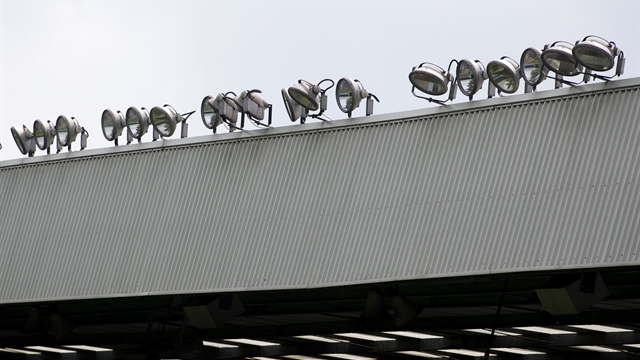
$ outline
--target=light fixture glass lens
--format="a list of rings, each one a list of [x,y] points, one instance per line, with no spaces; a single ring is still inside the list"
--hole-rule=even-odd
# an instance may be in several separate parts
[[[202,106],[202,115],[203,121],[206,127],[211,129],[215,127],[219,122],[219,116],[217,112],[205,101]]]
[[[130,107],[127,111],[126,116],[127,126],[133,138],[138,139],[143,135],[141,129],[142,130],[141,119],[137,111]]]
[[[523,69],[523,74],[525,78],[525,81],[531,85],[538,84],[542,76],[543,66],[540,55],[533,50],[529,49],[524,52],[522,56],[520,65]]]
[[[293,101],[290,96],[287,89],[283,88],[281,91],[282,96],[285,107],[289,117],[292,122],[295,122],[301,116],[300,112],[301,108],[299,105],[293,103]]]
[[[104,111],[102,115],[102,127],[104,135],[107,140],[112,141],[114,138],[114,126],[115,128],[114,122],[116,121],[112,115],[109,111]]]
[[[38,122],[34,122],[34,134],[36,141],[37,144],[40,149],[44,149],[46,145],[46,143],[45,136],[46,136],[44,127],[43,127],[42,123]]]
[[[576,67],[576,63],[572,56],[562,52],[556,51],[552,52],[548,51],[543,53],[542,56],[544,62],[550,69],[559,74],[565,76],[575,76],[579,73]]]
[[[305,108],[311,111],[315,111],[318,109],[318,105],[315,103],[304,94],[294,89],[294,91],[290,91],[289,94],[292,98],[292,99]]]
[[[56,128],[56,132],[58,137],[58,141],[59,141],[61,145],[66,146],[68,145],[69,137],[69,126],[68,122],[64,119],[60,117],[57,121]]]
[[[354,89],[350,85],[345,79],[341,79],[338,83],[336,89],[338,101],[340,107],[342,112],[348,112],[353,110],[353,98],[354,94],[353,93]]]
[[[441,78],[422,69],[417,69],[410,74],[410,80],[413,85],[421,91],[431,95],[441,95],[447,92],[447,84],[443,82]]]
[[[608,53],[603,49],[591,45],[587,43],[588,44],[579,44],[574,47],[573,52],[576,59],[584,66],[595,71],[606,71],[610,69],[614,66],[613,57],[610,53]]]
[[[11,127],[11,132],[15,142],[18,147],[20,151],[23,155],[27,154],[27,151],[24,144],[20,134],[18,130],[14,127]]]
[[[512,71],[502,64],[498,62],[492,62],[488,64],[487,71],[495,86],[505,93],[512,93],[516,91],[518,87],[518,80],[515,75]]]
[[[467,95],[471,95],[475,88],[477,79],[475,79],[475,73],[474,69],[471,64],[464,61],[461,61],[458,66],[457,75],[458,73],[458,80],[463,94]]]
[[[171,136],[174,131],[172,123],[170,114],[164,109],[158,107],[154,107],[151,111],[150,115],[153,123],[158,132],[163,136]]]

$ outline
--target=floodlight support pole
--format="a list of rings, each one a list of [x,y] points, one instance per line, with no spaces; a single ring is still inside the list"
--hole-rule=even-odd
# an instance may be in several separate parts
[[[496,88],[494,84],[490,81],[489,80],[488,89],[488,98],[492,98],[496,96]],[[498,91],[498,94],[500,94],[500,91]]]
[[[529,84],[525,82],[525,86],[524,91],[526,93],[530,93],[534,91],[535,89],[535,87],[530,85]]]
[[[555,78],[555,89],[557,89],[562,88],[563,84],[563,76],[558,74],[557,74]]]
[[[153,136],[152,141],[156,141],[158,140],[160,136],[159,132],[155,129],[155,126],[153,129]],[[141,139],[139,139],[139,142],[141,142]]]

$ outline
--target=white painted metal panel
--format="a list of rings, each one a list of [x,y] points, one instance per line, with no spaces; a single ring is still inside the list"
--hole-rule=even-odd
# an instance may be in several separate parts
[[[0,163],[0,303],[79,298],[319,287],[384,281],[554,269],[587,268],[639,265],[640,235],[640,79],[635,79],[550,91],[328,123],[318,123],[54,155]]]

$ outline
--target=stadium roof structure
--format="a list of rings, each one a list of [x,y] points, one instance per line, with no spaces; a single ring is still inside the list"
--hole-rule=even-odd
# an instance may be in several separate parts
[[[4,161],[0,167],[0,351],[5,358],[30,359],[276,358],[280,359],[439,358],[462,359],[482,357],[488,348],[492,358],[544,359],[573,357],[618,359],[640,355],[640,98],[637,78],[345,120],[156,142]]]

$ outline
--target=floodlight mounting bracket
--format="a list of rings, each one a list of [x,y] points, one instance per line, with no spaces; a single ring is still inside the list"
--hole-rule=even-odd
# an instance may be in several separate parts
[[[229,131],[232,132],[235,130],[243,130],[244,124],[245,123],[241,122],[240,127],[237,126],[230,121],[226,119],[224,115],[221,112],[220,116],[223,122],[229,127]],[[226,93],[224,93],[222,98],[220,102],[221,106],[226,106],[227,106],[226,101],[228,99],[232,101],[234,101],[227,95],[231,94],[235,97],[237,96],[235,92],[231,91],[230,91]],[[223,101],[224,101],[224,105],[223,105]]]
[[[374,104],[373,100],[375,99],[375,101],[379,103],[380,102],[376,95],[372,94],[373,93],[368,93],[367,99],[366,110],[366,116],[369,116],[373,114],[373,108]],[[351,112],[349,112],[349,117],[351,117]]]
[[[307,116],[318,119],[324,121],[331,121],[320,116],[327,110],[328,96],[327,98],[326,92],[334,86],[335,82],[331,79],[322,79],[317,85],[320,90],[320,111],[316,114],[311,114]],[[331,85],[323,89],[319,86],[324,82],[331,82]],[[301,123],[304,123],[301,118]]]
[[[451,95],[450,95],[449,99],[445,100],[441,100],[430,97],[421,96],[415,93],[415,86],[412,86],[412,93],[415,97],[426,100],[430,102],[436,103],[441,105],[445,105],[447,101],[448,101],[452,100]],[[455,90],[451,90],[451,92],[454,92],[454,94],[453,98],[455,98]]]
[[[194,111],[189,112],[179,115],[182,117],[181,132],[181,138],[185,138],[188,137],[188,127],[187,120],[191,115],[195,113],[195,109]]]

